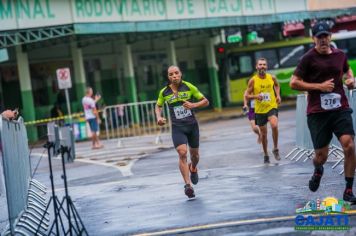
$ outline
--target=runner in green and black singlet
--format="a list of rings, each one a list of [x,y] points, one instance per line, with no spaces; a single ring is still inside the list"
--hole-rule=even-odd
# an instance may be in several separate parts
[[[182,80],[182,74],[180,70],[177,66],[170,66],[168,69],[168,76],[170,84],[160,91],[156,106],[156,118],[159,125],[165,125],[165,120],[161,115],[163,106],[166,101],[168,103],[172,125],[172,139],[179,156],[179,167],[185,183],[185,194],[190,198],[195,197],[194,189],[192,188],[191,183],[196,184],[198,183],[197,165],[199,161],[199,128],[198,123],[195,117],[193,109],[195,108],[207,106],[209,103],[207,99],[199,91],[194,85]],[[187,159],[187,143],[190,149],[191,163],[188,164]],[[198,102],[194,102],[195,98]],[[189,176],[189,171],[190,173],[190,179]]]

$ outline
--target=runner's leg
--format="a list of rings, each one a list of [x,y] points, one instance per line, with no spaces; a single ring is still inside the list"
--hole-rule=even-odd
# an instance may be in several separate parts
[[[191,184],[190,182],[189,169],[187,159],[187,145],[185,144],[180,144],[176,149],[178,153],[179,157],[179,167],[180,171],[185,183],[187,184]]]
[[[344,151],[344,157],[345,155],[344,164],[344,169],[346,185],[344,193],[343,198],[345,201],[356,202],[356,199],[354,195],[352,190],[353,186],[355,169],[356,162],[355,157],[355,150],[354,137],[351,135],[346,134],[348,135],[343,135],[339,138],[340,144],[341,144]]]
[[[199,148],[190,148],[190,154],[191,158],[192,168],[193,172],[195,170],[197,165],[199,161]]]
[[[262,143],[261,142],[261,136],[259,127],[255,124],[255,120],[250,120],[251,129],[252,129],[254,133],[258,136],[257,141],[258,144]]]
[[[315,156],[313,160],[314,168],[314,172],[309,182],[309,189],[314,192],[319,188],[320,182],[324,171],[323,166],[325,163],[327,159],[329,147],[329,145],[325,146],[325,147],[318,149],[315,150]]]
[[[344,151],[345,160],[344,165],[345,178],[346,177],[352,178],[354,177],[356,161],[355,160],[355,147],[353,137],[350,135],[342,135],[339,139],[341,145]]]
[[[278,118],[275,116],[271,116],[267,119],[269,120],[272,131],[272,135],[273,141],[274,149],[278,149]]]
[[[267,126],[265,125],[261,126],[259,126],[259,127],[261,134],[261,138],[263,151],[265,156],[268,156],[268,151],[267,147],[268,143],[267,136]]]

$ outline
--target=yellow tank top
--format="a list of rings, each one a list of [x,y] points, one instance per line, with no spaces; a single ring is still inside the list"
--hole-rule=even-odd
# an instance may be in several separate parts
[[[263,98],[260,102],[258,99],[255,99],[255,113],[259,114],[263,114],[268,113],[271,109],[279,107],[278,106],[276,100],[276,98],[274,88],[274,82],[271,74],[266,73],[266,77],[263,79],[260,78],[258,74],[254,75],[252,78],[254,81],[254,95],[262,94]]]

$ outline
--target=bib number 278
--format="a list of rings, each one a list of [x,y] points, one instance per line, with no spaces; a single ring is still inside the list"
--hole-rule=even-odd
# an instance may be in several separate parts
[[[328,110],[337,108],[341,107],[341,95],[336,93],[329,93],[327,94],[322,94],[320,95],[321,101],[321,106],[324,110]]]

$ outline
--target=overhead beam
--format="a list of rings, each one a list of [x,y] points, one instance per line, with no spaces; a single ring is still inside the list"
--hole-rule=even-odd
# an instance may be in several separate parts
[[[63,26],[59,26],[47,28],[39,29],[32,29],[10,32],[0,32],[0,48],[5,48],[14,46],[19,45],[32,43],[46,40],[65,36],[74,35],[73,25],[67,25]]]

